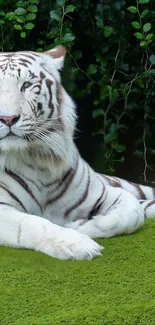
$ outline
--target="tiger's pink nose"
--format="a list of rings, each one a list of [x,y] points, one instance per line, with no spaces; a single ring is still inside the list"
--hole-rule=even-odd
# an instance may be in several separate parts
[[[7,125],[7,126],[11,126],[17,122],[19,120],[20,116],[21,115],[16,116],[18,115],[13,115],[11,116],[0,116],[0,122],[1,122]]]

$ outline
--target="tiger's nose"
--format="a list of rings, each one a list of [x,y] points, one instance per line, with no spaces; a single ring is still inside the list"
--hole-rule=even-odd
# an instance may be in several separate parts
[[[21,115],[13,115],[11,116],[0,116],[0,122],[1,122],[7,125],[8,126],[12,126],[13,125],[19,120],[20,116]]]

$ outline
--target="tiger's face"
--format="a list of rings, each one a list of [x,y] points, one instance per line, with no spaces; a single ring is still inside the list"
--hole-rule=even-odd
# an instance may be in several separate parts
[[[73,133],[75,121],[75,116],[74,105],[71,99],[62,86],[60,82],[60,77],[59,70],[62,68],[65,55],[65,49],[60,46],[50,51],[43,53],[28,52],[0,53],[0,151],[19,150],[26,150],[30,148],[39,150],[45,153],[49,153],[58,156],[66,155]]]

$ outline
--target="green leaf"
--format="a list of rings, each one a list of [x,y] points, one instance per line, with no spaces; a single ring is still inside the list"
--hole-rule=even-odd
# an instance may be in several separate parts
[[[63,39],[65,43],[68,42],[72,42],[75,38],[75,36],[71,33],[66,33],[63,38]]]
[[[72,76],[73,74],[76,78],[77,73],[79,72],[78,69],[79,68],[73,67],[72,70]]]
[[[147,44],[146,41],[141,41],[140,44],[141,47],[143,47]]]
[[[118,144],[114,144],[113,147],[116,151],[120,153],[121,152],[122,152],[127,148],[125,146],[117,143]],[[119,161],[120,161],[120,160],[119,159]]]
[[[118,163],[119,162],[123,163],[124,161],[124,157],[122,155],[122,157],[118,159],[113,159],[115,160],[113,161]],[[115,150],[116,150],[116,149],[115,148]]]
[[[15,23],[14,28],[18,30],[22,30],[22,26],[18,24],[16,24]]]
[[[23,39],[24,38],[26,37],[26,32],[22,31],[20,35]]]
[[[104,55],[96,55],[96,61],[99,62],[100,62],[101,66],[102,67],[106,67],[107,65],[107,60],[102,56]]]
[[[136,79],[135,81],[135,85],[136,83],[140,88],[144,88],[145,86],[143,80],[139,78],[140,79]],[[131,108],[130,109],[131,111]]]
[[[43,52],[43,50],[40,46],[40,48],[38,48],[37,47],[36,52]]]
[[[39,45],[43,45],[44,43],[45,42],[41,39],[38,39],[37,42]]]
[[[77,60],[81,58],[82,56],[82,52],[78,50],[76,50],[75,52],[74,50],[73,56],[75,60]]]
[[[150,2],[150,0],[139,0],[139,4],[146,4]]]
[[[24,8],[18,7],[20,8],[18,8],[13,12],[17,15],[21,15],[25,14],[26,10]]]
[[[93,118],[98,118],[96,117],[104,116],[104,113],[102,109],[97,109],[93,111],[92,114]]]
[[[56,46],[61,44],[62,42],[61,38],[60,37],[56,37],[54,40],[54,45]],[[50,48],[51,48],[51,47],[50,46]]]
[[[93,103],[95,106],[99,105],[100,101],[97,99],[93,101]]]
[[[155,149],[151,148],[149,148],[149,153],[153,155],[155,154]]]
[[[141,34],[143,33],[136,32],[138,33],[134,33],[135,37],[138,39],[143,39],[145,37]]]
[[[32,30],[33,29],[35,25],[32,23],[28,23],[24,26],[26,30]]]
[[[34,13],[30,13],[26,16],[26,20],[30,21],[35,19],[36,18],[36,14]]]
[[[64,3],[65,0],[56,0],[57,5],[62,7]]]
[[[0,11],[0,16],[4,16],[5,18],[5,13],[2,11]]]
[[[90,81],[90,83],[89,81],[86,87],[87,91],[88,95],[89,94],[91,93],[91,89],[94,84],[94,81]]]
[[[104,29],[104,35],[105,37],[109,37],[112,33],[113,31],[113,27],[109,26],[105,26]]]
[[[57,21],[60,22],[61,18],[60,14],[55,10],[53,10],[50,12],[50,16],[52,19]]]
[[[68,5],[65,10],[65,14],[68,13],[69,13],[74,11],[76,7],[73,5]]]
[[[90,64],[87,70],[88,74],[91,75],[96,73],[97,71],[97,65],[93,64]]]
[[[17,7],[26,7],[27,5],[27,1],[18,1],[16,4]]]
[[[151,30],[151,23],[146,23],[145,25],[144,23],[143,30],[145,32],[147,32]]]
[[[146,37],[146,40],[151,40],[153,37],[153,33],[149,33]]]
[[[27,10],[31,12],[37,12],[38,9],[36,5],[30,5]]]
[[[132,13],[136,13],[137,12],[137,8],[135,6],[131,6],[126,9]]]
[[[6,14],[6,18],[9,20],[13,20],[15,16],[14,12],[9,12]]]
[[[25,17],[23,16],[16,16],[15,18],[17,22],[22,23],[26,22],[25,21]]]
[[[142,12],[140,16],[142,18],[143,18],[150,12],[148,11],[150,10],[146,9],[143,11]]]
[[[155,55],[153,53],[151,56],[150,54],[149,60],[150,64],[155,65]]]
[[[30,3],[32,3],[36,4],[36,0],[29,0]]]
[[[104,24],[103,17],[101,16],[96,15],[95,17],[96,21],[96,23],[97,27],[101,29],[102,31],[104,28]]]
[[[151,75],[155,77],[155,69],[150,69],[149,72]]]
[[[136,156],[142,158],[144,154],[143,151],[137,150],[133,153],[136,155]]]
[[[136,29],[140,29],[141,27],[140,23],[136,21],[132,21],[134,22],[131,22],[132,26]]]

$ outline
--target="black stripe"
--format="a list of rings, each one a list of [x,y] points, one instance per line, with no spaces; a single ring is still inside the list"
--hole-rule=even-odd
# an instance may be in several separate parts
[[[33,56],[32,54],[23,53],[20,55],[27,58],[31,58],[30,59],[36,62],[36,60]],[[36,75],[36,77],[37,77],[37,76]]]
[[[29,77],[32,79],[38,78],[38,76],[34,74],[30,69],[29,72]]]
[[[30,65],[32,65],[32,62],[28,60],[21,57],[18,59],[18,60],[23,63]]]
[[[27,211],[23,204],[11,191],[6,188],[1,184],[0,183],[0,188],[4,189],[10,196],[10,197],[20,204],[22,208],[23,208],[26,213],[27,213]]]
[[[85,171],[85,166],[84,161],[82,167],[83,169],[82,170],[81,177],[78,182],[78,184],[74,187],[75,189],[79,187],[84,179]]]
[[[129,184],[130,184],[137,189],[139,196],[140,196],[139,199],[143,199],[146,200],[147,199],[145,194],[141,188],[140,185],[132,182],[129,182]]]
[[[44,73],[41,71],[40,74],[40,78],[41,80],[40,81],[42,85],[42,82],[45,78],[46,77]]]
[[[49,95],[49,99],[48,106],[51,110],[50,115],[50,118],[52,114],[54,110],[54,109],[52,101],[52,92],[51,88],[53,83],[50,79],[46,79],[46,81],[45,79],[46,85],[48,89]]]
[[[22,62],[18,62],[19,65],[21,66],[25,66],[27,69],[28,65],[27,64]],[[13,66],[10,66],[10,69],[14,70]]]
[[[25,52],[27,51],[17,51],[19,52],[15,52],[11,53],[14,59],[18,58],[19,57],[23,57],[21,56],[26,57],[28,57],[34,61],[36,61],[35,57],[38,58],[40,57],[39,52],[38,54],[35,52],[31,51]]]
[[[35,110],[35,106],[32,102],[28,101],[27,101],[30,106],[30,107],[33,113]]]
[[[155,199],[155,188],[152,188],[152,191]]]
[[[122,187],[119,181],[114,179],[111,179],[111,178],[107,176],[102,174],[102,177],[107,181],[110,186],[115,187]]]
[[[68,189],[77,171],[78,167],[79,160],[79,156],[78,155],[75,168],[69,169],[64,176],[61,181],[59,181],[58,187],[54,188],[54,192],[58,190],[59,190],[60,187],[62,187],[61,191],[53,198],[46,201],[45,206],[50,205],[54,202],[62,197]],[[53,190],[52,191],[53,193]]]
[[[41,183],[40,181],[40,186],[35,182],[31,179],[26,176],[23,177],[26,178],[27,181],[32,183],[38,190],[40,193],[42,186],[41,187]]]
[[[102,202],[101,200],[105,192],[105,187],[103,183],[103,188],[102,192],[100,196],[95,203],[92,208],[87,217],[89,221],[90,220],[91,220],[93,216],[97,215],[98,213],[99,215],[100,208],[101,208],[103,204],[103,200]]]
[[[115,200],[107,209],[105,212],[106,213],[117,203],[118,203],[119,198],[122,196],[122,192]]]
[[[8,203],[4,202],[0,202],[0,205],[5,205],[11,207],[15,208],[14,207],[14,206]]]
[[[33,199],[37,204],[39,207],[42,213],[42,208],[40,204],[33,194],[29,187],[28,188],[27,182],[26,184],[22,178],[21,178],[16,174],[11,171],[10,171],[6,169],[5,172],[17,182],[22,186],[25,190]]]
[[[144,211],[147,211],[145,210],[151,206],[151,205],[155,204],[155,200],[153,200],[147,204],[144,209]]]
[[[70,213],[85,201],[88,195],[90,183],[90,175],[89,166],[88,169],[88,179],[87,183],[86,188],[80,199],[71,207],[65,212],[64,217],[66,219]]]
[[[21,68],[18,68],[17,72],[18,70],[18,75],[20,78],[21,72]]]

